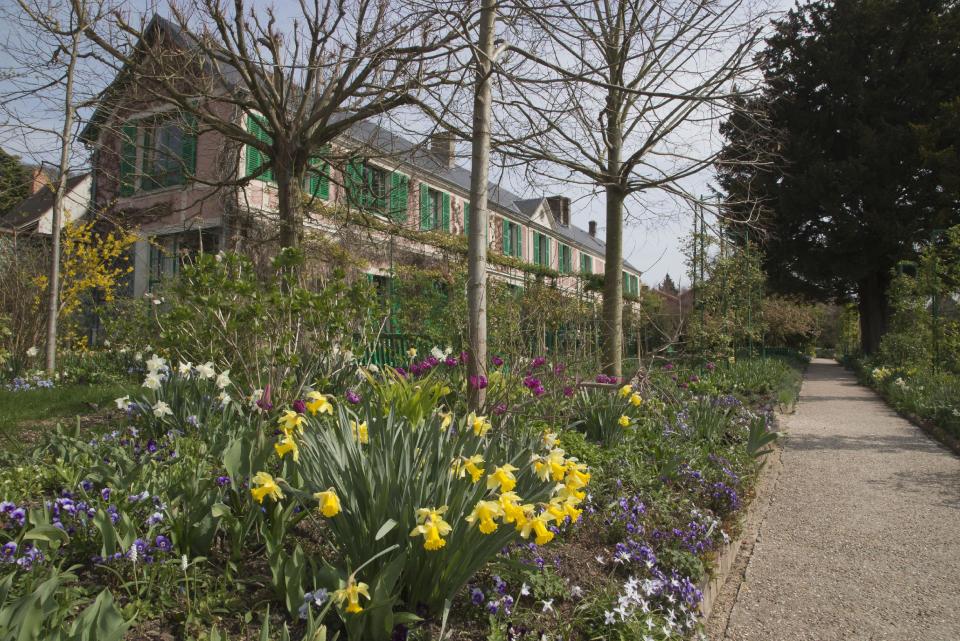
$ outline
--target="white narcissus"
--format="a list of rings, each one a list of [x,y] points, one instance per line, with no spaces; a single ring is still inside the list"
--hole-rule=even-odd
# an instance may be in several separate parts
[[[170,407],[166,402],[162,401],[158,401],[152,408],[154,416],[161,418],[172,415],[173,413]]]

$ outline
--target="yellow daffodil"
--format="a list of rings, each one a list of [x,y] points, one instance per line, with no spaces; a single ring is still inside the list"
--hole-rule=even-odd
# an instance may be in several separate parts
[[[465,478],[469,472],[473,483],[477,483],[484,474],[484,470],[481,466],[484,462],[482,455],[476,454],[470,457],[459,457],[455,459],[451,467],[451,473],[458,478]]]
[[[315,391],[311,391],[305,396],[309,399],[306,405],[307,410],[313,415],[324,414],[333,415],[333,407],[329,397],[328,396]]]
[[[514,492],[505,492],[500,495],[499,500],[500,505],[504,512],[503,523],[514,523],[518,530],[525,525],[533,511],[533,505],[529,504],[521,504],[521,498]]]
[[[623,415],[619,418],[618,422],[621,427],[626,428],[630,427],[631,423],[630,417],[626,415]]]
[[[295,411],[291,410],[286,410],[278,419],[278,424],[283,432],[287,435],[292,435],[294,431],[296,431],[302,434],[303,432],[303,427],[304,417]]]
[[[414,359],[417,355],[417,349],[413,347],[409,347],[407,351],[407,355],[410,359]]]
[[[336,590],[332,595],[332,599],[339,607],[343,607],[346,602],[345,612],[353,614],[360,613],[363,609],[359,602],[359,598],[361,595],[365,597],[369,600],[371,598],[369,592],[369,587],[366,583],[360,582],[356,582],[352,575],[348,580],[347,584],[344,588]]]
[[[587,469],[586,465],[571,460],[567,462],[566,477],[565,483],[567,487],[573,490],[580,490],[589,483],[591,476]]]
[[[643,403],[643,399],[638,393],[633,393],[630,397],[630,403],[635,407],[640,407]]]
[[[278,456],[282,459],[287,453],[292,453],[292,455],[294,462],[298,462],[299,458],[299,448],[292,434],[285,434],[281,438],[279,443],[274,444]]]
[[[484,416],[479,416],[472,412],[468,417],[467,421],[476,436],[481,437],[485,436],[491,428],[491,425]]]
[[[440,508],[421,508],[417,510],[417,519],[418,525],[410,533],[411,537],[420,535],[424,536],[424,549],[435,552],[445,546],[446,542],[442,537],[448,535],[452,530],[451,525],[444,520],[442,515],[448,510],[447,505]]]
[[[628,385],[623,385],[619,391],[620,398],[625,398],[629,396],[633,393],[633,389],[632,385],[626,384]]]
[[[365,421],[358,423],[351,419],[350,424],[351,430],[356,440],[361,444],[369,444],[369,435],[367,423]]]
[[[480,500],[476,505],[470,515],[466,516],[466,521],[471,524],[479,522],[479,530],[484,534],[489,534],[497,530],[497,524],[494,519],[504,516],[503,509],[499,502],[490,500]]]
[[[269,496],[275,501],[278,501],[284,497],[282,490],[275,479],[268,473],[261,471],[256,474],[252,480],[252,484],[257,487],[251,487],[251,493],[254,499],[259,503],[263,502],[264,497]]]
[[[516,479],[513,473],[519,469],[509,464],[505,464],[496,468],[488,475],[487,482],[487,489],[490,490],[498,488],[502,492],[509,492],[513,490],[516,485]]]
[[[314,498],[318,499],[320,512],[327,518],[332,518],[341,512],[341,505],[340,500],[335,490],[332,487],[325,491],[314,493]]]
[[[438,415],[441,419],[440,430],[444,431],[448,429],[452,423],[453,419],[453,415],[452,412],[446,411],[438,411]]]
[[[576,498],[571,496],[566,498],[558,496],[551,500],[547,511],[554,519],[558,525],[563,522],[565,518],[569,516],[571,523],[576,523],[579,519],[584,510],[576,509],[579,502]]]
[[[542,442],[544,447],[549,449],[554,447],[557,443],[559,439],[557,435],[553,432],[549,430],[545,430],[542,436]]]
[[[527,521],[521,529],[520,534],[524,539],[528,538],[532,531],[535,535],[535,541],[537,545],[542,545],[551,541],[554,537],[553,532],[548,529],[549,515],[545,513],[542,513]]]

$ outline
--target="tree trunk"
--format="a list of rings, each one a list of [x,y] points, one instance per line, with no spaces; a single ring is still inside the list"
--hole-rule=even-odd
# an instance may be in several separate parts
[[[53,204],[51,236],[51,259],[48,283],[48,314],[45,362],[47,374],[52,377],[55,373],[57,349],[60,273],[60,240],[63,216],[63,205],[66,193],[69,164],[69,158],[74,117],[74,108],[72,103],[74,79],[81,32],[78,28],[73,34],[66,73],[66,81],[64,99],[65,114],[60,140],[61,145],[58,181]]]
[[[292,165],[274,158],[273,174],[276,181],[278,193],[279,241],[280,248],[297,248],[301,245],[302,225],[302,211],[303,205],[301,197],[300,181],[295,172],[290,169]]]
[[[864,354],[871,355],[877,351],[882,337],[887,331],[890,313],[888,295],[889,276],[882,272],[877,272],[866,277],[858,282],[858,306],[860,319],[861,339],[861,348]]]
[[[487,189],[490,148],[491,94],[491,78],[496,4],[496,0],[482,0],[479,31],[477,82],[474,103],[471,166],[470,215],[468,234],[468,323],[469,345],[468,380],[476,382],[486,375],[487,367],[487,248],[486,235],[488,220]],[[469,384],[468,389],[468,406],[475,411],[480,411],[486,403],[486,390],[478,385]]]
[[[602,365],[605,373],[619,379],[622,375],[623,310],[622,284],[622,247],[624,191],[620,184],[621,159],[623,140],[620,119],[620,100],[616,90],[611,89],[608,94],[606,109],[607,162],[605,264],[601,327],[603,331]]]

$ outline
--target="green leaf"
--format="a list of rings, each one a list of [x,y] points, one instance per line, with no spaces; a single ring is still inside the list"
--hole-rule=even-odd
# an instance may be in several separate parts
[[[399,524],[393,519],[388,519],[380,528],[377,532],[375,536],[375,540],[378,541],[380,540],[396,527]]]
[[[23,540],[34,540],[45,541],[51,543],[65,543],[69,542],[69,536],[65,531],[50,525],[38,525],[23,535]]]

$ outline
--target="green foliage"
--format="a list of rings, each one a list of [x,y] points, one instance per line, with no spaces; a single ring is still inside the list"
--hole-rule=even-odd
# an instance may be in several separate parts
[[[10,155],[0,148],[0,216],[4,215],[26,198],[29,194],[30,184],[30,176],[18,157]]]
[[[901,259],[912,260],[932,230],[957,224],[955,154],[950,144],[956,133],[948,131],[960,92],[960,68],[955,52],[960,45],[960,7],[948,0],[861,0],[853,2],[814,1],[799,6],[780,18],[760,60],[765,80],[763,95],[743,101],[746,111],[733,117],[723,131],[728,140],[719,176],[736,218],[759,221],[767,239],[765,266],[773,291],[800,294],[825,300],[846,298],[852,290],[857,292],[864,321],[863,349],[876,351],[883,328],[889,273]]]
[[[688,313],[687,334],[690,350],[698,354],[722,357],[731,355],[751,344],[761,344],[764,331],[763,317],[761,304],[765,277],[761,267],[762,255],[756,244],[746,242],[743,247],[738,247],[727,241],[698,233],[692,236],[686,250],[692,278],[696,284],[694,291],[696,306]],[[720,251],[710,255],[709,250],[715,245],[720,245]]]
[[[300,266],[303,258],[293,254],[280,256],[269,274],[258,274],[251,260],[236,254],[202,254],[191,264],[184,266],[179,275],[152,304],[143,309],[146,336],[155,336],[153,344],[185,362],[215,362],[219,368],[229,370],[237,381],[247,389],[264,388],[269,384],[279,400],[295,397],[298,392],[318,379],[332,375],[344,365],[327,357],[349,352],[369,337],[370,287],[363,281],[348,283],[337,274],[322,279],[316,288],[307,287]]]

